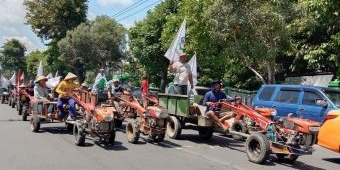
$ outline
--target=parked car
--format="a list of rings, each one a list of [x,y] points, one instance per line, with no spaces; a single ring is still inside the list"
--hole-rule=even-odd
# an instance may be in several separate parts
[[[323,124],[321,128],[320,129],[318,136],[318,145],[327,148],[336,152],[340,153],[340,133],[339,129],[340,125],[340,112],[338,111],[330,111],[327,115]]]
[[[277,109],[277,114],[273,119],[277,120],[290,114],[293,116],[313,120],[318,122],[323,123],[326,116],[330,111],[335,111],[340,112],[340,90],[331,88],[314,86],[304,85],[263,85],[258,91],[253,101],[253,107],[268,107]]]

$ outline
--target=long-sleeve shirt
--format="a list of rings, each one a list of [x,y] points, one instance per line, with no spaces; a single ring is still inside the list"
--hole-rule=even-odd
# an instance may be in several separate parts
[[[49,95],[47,89],[47,88],[42,87],[39,85],[35,85],[34,88],[34,97],[38,100],[40,100],[48,97]]]
[[[66,96],[64,95],[65,91],[67,93],[71,92],[75,89],[78,88],[78,85],[73,82],[70,82],[63,80],[64,81],[60,82],[55,91],[59,94],[59,98],[69,98],[69,96]]]

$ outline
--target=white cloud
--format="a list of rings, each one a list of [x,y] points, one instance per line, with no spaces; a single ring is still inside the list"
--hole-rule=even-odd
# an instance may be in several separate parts
[[[134,26],[135,24],[135,22],[134,21],[124,20],[120,22],[126,29],[128,29]]]
[[[23,0],[0,0],[0,25],[7,24],[24,23],[25,21],[25,12],[26,10],[24,5],[23,4]]]
[[[27,49],[26,53],[29,54],[31,52],[39,49],[38,46],[33,43],[28,37],[24,36],[15,36],[11,37],[6,37],[3,39],[4,41],[5,42],[9,40],[14,38],[15,39],[19,40],[20,43],[24,44]]]
[[[127,6],[131,4],[132,4],[133,1],[131,0],[97,0],[100,5],[104,7],[108,6],[109,5],[114,5]]]
[[[44,49],[45,47],[31,30],[29,26],[25,25],[26,19],[25,21],[26,9],[23,3],[24,0],[0,0],[0,48],[8,39],[15,38],[19,40],[19,41],[25,45],[27,49],[27,53],[31,52],[37,49]]]
[[[87,15],[87,19],[91,21],[95,19],[97,16],[94,12],[90,11],[88,11]]]

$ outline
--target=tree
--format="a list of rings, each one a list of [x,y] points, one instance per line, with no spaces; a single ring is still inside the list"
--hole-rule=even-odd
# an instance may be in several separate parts
[[[136,23],[134,27],[129,30],[130,48],[133,56],[138,59],[139,63],[143,65],[146,73],[150,78],[151,82],[153,82],[161,87],[160,89],[164,91],[167,78],[167,70],[169,62],[164,56],[166,49],[163,45],[160,39],[162,34],[163,28],[168,16],[173,13],[177,13],[181,0],[165,0],[165,1],[156,6],[153,10],[149,11],[146,18],[141,21]]]
[[[76,27],[81,23],[86,21],[86,17],[88,6],[88,0],[60,0],[56,1],[46,0],[30,0],[25,2],[27,12],[26,15],[27,24],[31,25],[33,32],[37,34],[42,40],[50,40],[57,41],[64,37],[65,37],[67,31],[72,29]]]
[[[98,16],[93,22],[85,23],[80,24],[77,28],[67,33],[66,37],[58,42],[59,51],[61,55],[58,57],[68,65],[75,68],[80,80],[83,81],[85,80],[85,70],[97,69],[100,67],[104,67],[107,61],[116,62],[121,60],[125,56],[124,52],[126,49],[126,42],[125,35],[126,31],[124,27],[120,24],[106,16]]]
[[[51,70],[46,60],[46,57],[44,53],[40,51],[37,50],[37,51],[32,52],[28,55],[26,59],[27,67],[27,75],[32,78],[35,78],[40,61],[42,61],[44,72],[45,73],[47,73],[51,71]]]
[[[296,57],[293,65],[292,66],[292,70],[299,73],[308,71],[309,73],[324,72],[331,72],[340,74],[339,64],[340,65],[339,57],[340,59],[339,51],[340,29],[340,21],[339,17],[340,9],[340,2],[336,0],[300,0],[297,5],[302,9],[300,12],[301,14],[298,20],[295,21],[293,25],[296,29],[292,37],[294,41],[294,50],[291,51],[292,55]]]
[[[61,72],[67,72],[71,68],[66,67],[64,63],[58,59],[59,55],[59,50],[57,44],[57,42],[66,36],[67,31],[72,30],[82,23],[86,21],[86,16],[88,8],[88,0],[28,0],[24,3],[26,6],[26,20],[28,25],[30,25],[34,33],[43,41],[48,44],[48,48],[45,52],[47,59],[48,64],[53,67],[52,70],[54,71],[58,70]]]
[[[5,76],[11,76],[12,74],[20,69],[21,70],[26,70],[25,54],[26,48],[23,44],[22,44],[16,39],[11,39],[4,43],[4,44],[1,48],[0,53],[3,55],[0,55],[1,67],[2,65],[3,72]]]

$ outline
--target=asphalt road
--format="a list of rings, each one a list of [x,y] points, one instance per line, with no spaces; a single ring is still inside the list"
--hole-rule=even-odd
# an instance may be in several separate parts
[[[158,169],[163,170],[218,170],[225,169],[230,170],[263,169],[288,170],[286,169],[320,170],[340,170],[340,154],[315,146],[316,151],[313,155],[300,157],[293,165],[281,163],[273,156],[264,165],[260,165],[249,162],[244,151],[243,143],[215,134],[214,137],[207,141],[198,140],[197,132],[190,130],[183,130],[182,140],[174,140],[166,138],[164,142],[157,144],[147,142],[146,138],[140,139],[139,144],[131,144],[127,142],[126,135],[123,130],[117,132],[116,141],[113,146],[106,146],[91,138],[86,138],[86,146],[82,147],[75,146],[73,140],[73,135],[64,128],[64,124],[60,123],[56,123],[42,124],[41,132],[37,133],[30,132],[29,121],[22,122],[15,109],[10,108],[8,105],[0,104],[0,132],[1,136],[0,151],[0,170],[38,170],[42,169],[53,170],[58,170],[62,169],[67,170],[79,169],[84,170],[106,170],[110,169],[129,170],[145,170],[147,169],[154,170]]]

